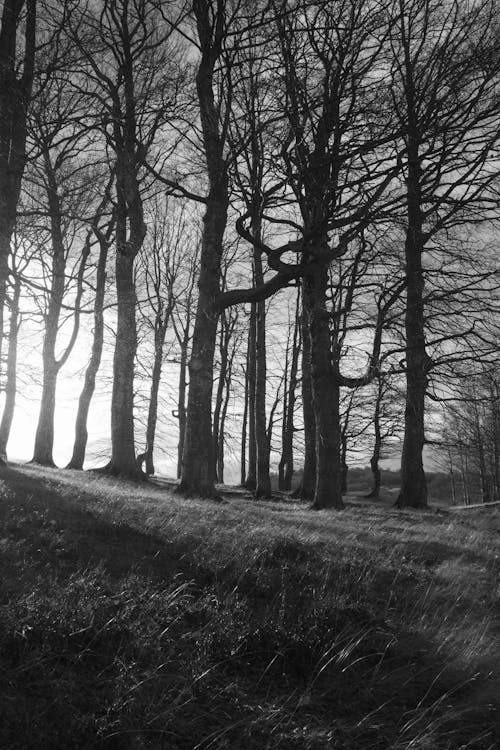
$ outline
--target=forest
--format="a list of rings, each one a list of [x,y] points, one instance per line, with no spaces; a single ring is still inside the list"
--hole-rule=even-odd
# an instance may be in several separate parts
[[[5,750],[494,750],[500,747],[500,285],[498,262],[500,206],[500,6],[494,0],[0,0],[0,747]]]
[[[451,479],[454,503],[500,500],[500,411],[498,365],[498,239],[500,158],[500,16],[494,0],[334,0],[171,0],[5,1],[0,17],[0,321],[2,406],[0,451],[5,461],[18,400],[31,388],[38,393],[32,416],[37,422],[32,461],[43,466],[52,466],[59,382],[70,379],[74,429],[63,438],[73,446],[68,468],[83,469],[93,441],[89,420],[96,393],[107,393],[108,438],[102,472],[140,480],[152,475],[166,435],[177,457],[178,493],[215,499],[229,459],[242,484],[258,498],[270,498],[275,473],[280,490],[293,492],[316,509],[343,507],[349,465],[371,464],[374,498],[380,491],[381,460],[402,458],[398,507],[426,508],[425,450]]]

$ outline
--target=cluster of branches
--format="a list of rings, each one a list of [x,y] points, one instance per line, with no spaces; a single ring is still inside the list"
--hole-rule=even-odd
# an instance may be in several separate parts
[[[10,309],[10,323],[1,329],[10,342],[4,368],[5,401],[0,447],[5,454],[15,404],[19,318],[28,311],[42,321],[42,394],[33,460],[52,464],[57,380],[79,337],[82,317],[93,320],[91,352],[78,409],[72,467],[83,468],[87,439],[87,421],[105,346],[106,315],[113,333],[110,473],[139,477],[154,472],[153,450],[161,413],[160,382],[165,361],[178,360],[178,387],[171,399],[179,425],[178,468],[180,493],[215,496],[215,480],[223,481],[228,412],[242,371],[241,479],[259,497],[269,497],[274,422],[281,416],[280,485],[290,490],[298,442],[304,461],[300,494],[316,508],[342,507],[348,454],[365,442],[373,423],[373,496],[378,495],[383,442],[402,435],[400,506],[425,507],[427,495],[423,458],[430,400],[439,401],[460,385],[463,363],[495,358],[498,290],[492,247],[499,208],[500,62],[497,0],[379,0],[363,3],[352,0],[194,0],[187,2],[108,0],[60,3],[11,1],[3,3],[0,70],[2,81],[0,156],[0,310]],[[149,375],[145,450],[137,454],[134,403],[139,373]],[[281,326],[282,360],[268,350],[271,321]],[[282,370],[273,395],[270,372]],[[109,274],[109,251],[113,250],[114,272]],[[277,294],[289,304],[269,304]]]

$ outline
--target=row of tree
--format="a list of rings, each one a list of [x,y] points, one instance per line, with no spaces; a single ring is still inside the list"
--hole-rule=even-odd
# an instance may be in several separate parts
[[[19,319],[27,315],[42,322],[42,394],[33,460],[52,464],[57,380],[84,328],[92,347],[78,406],[72,468],[83,468],[87,442],[87,420],[105,348],[106,324],[113,328],[110,473],[131,477],[153,472],[162,369],[174,346],[179,372],[175,414],[179,422],[179,492],[213,497],[216,479],[222,479],[228,415],[241,370],[241,478],[260,498],[271,495],[270,461],[275,415],[281,415],[280,487],[290,489],[297,446],[304,461],[300,492],[315,508],[342,507],[348,456],[373,431],[374,496],[380,489],[379,463],[384,442],[402,433],[400,506],[424,507],[428,501],[422,454],[435,416],[427,405],[462,395],[461,384],[480,357],[482,373],[492,373],[497,362],[498,284],[493,247],[499,211],[500,63],[497,0],[314,0],[170,0],[71,0],[63,4],[42,0],[3,0],[0,36],[0,297],[4,399],[0,449],[5,453],[15,405]],[[137,456],[134,399],[141,359],[140,333],[152,349],[145,450]],[[283,362],[268,351],[270,318],[282,330]],[[494,447],[482,460],[498,479],[498,452]],[[269,371],[281,371],[279,388],[271,395]]]

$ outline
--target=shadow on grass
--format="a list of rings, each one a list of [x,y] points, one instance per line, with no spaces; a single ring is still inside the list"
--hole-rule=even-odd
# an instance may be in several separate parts
[[[58,574],[67,575],[75,570],[99,563],[108,574],[118,578],[128,574],[131,570],[166,581],[180,572],[188,579],[194,576],[202,580],[210,575],[208,570],[201,570],[195,559],[197,540],[184,537],[180,540],[167,541],[149,532],[142,532],[125,523],[108,521],[102,515],[87,508],[81,502],[84,498],[93,501],[97,494],[78,489],[79,500],[61,496],[50,480],[36,479],[13,468],[2,467],[0,473],[3,489],[0,504],[0,523],[4,528],[4,547],[8,537],[15,540],[19,553],[29,557],[33,569],[50,567]],[[4,571],[8,571],[9,559],[4,561]]]
[[[2,750],[60,748],[211,750],[230,748],[290,750],[339,750],[467,747],[472,750],[495,747],[496,718],[487,706],[473,707],[470,698],[472,672],[450,663],[432,639],[414,629],[412,621],[391,620],[388,598],[415,599],[420,585],[400,575],[398,580],[350,560],[325,561],[325,547],[293,539],[272,539],[249,555],[243,546],[205,559],[200,553],[200,538],[183,529],[171,540],[106,518],[91,506],[98,499],[98,488],[61,492],[50,478],[10,468],[1,469],[0,548],[2,571],[0,606],[0,663],[5,687],[0,696],[0,744]],[[467,721],[454,719],[469,701]]]

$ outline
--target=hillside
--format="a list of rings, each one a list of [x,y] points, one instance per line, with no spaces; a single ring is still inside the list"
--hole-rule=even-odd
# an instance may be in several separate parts
[[[77,472],[43,469],[30,465],[1,468],[0,535],[1,575],[0,604],[0,747],[4,750],[78,748],[195,750],[233,748],[248,750],[274,749],[493,750],[500,740],[500,651],[499,624],[500,514],[495,508],[468,512],[403,512],[348,496],[345,512],[314,512],[287,499],[255,503],[236,490],[225,493],[225,503],[181,499],[165,482],[137,485]]]

